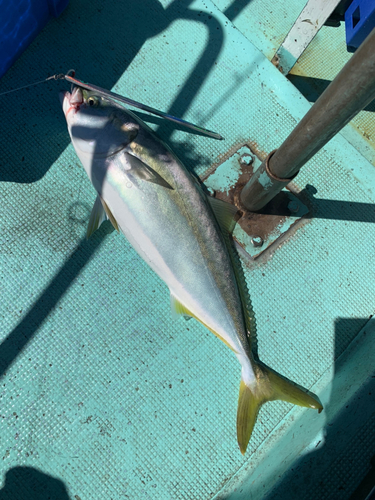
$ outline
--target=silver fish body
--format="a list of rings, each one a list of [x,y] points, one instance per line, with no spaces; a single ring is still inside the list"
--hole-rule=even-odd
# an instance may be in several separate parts
[[[242,366],[242,375],[237,422],[238,439],[241,451],[245,451],[260,405],[266,401],[277,398],[320,409],[320,405],[315,399],[296,389],[287,388],[287,398],[276,373],[254,362],[249,341],[249,319],[228,242],[229,222],[234,212],[225,203],[208,198],[201,186],[172,152],[137,116],[116,103],[75,88],[72,94],[66,93],[62,96],[63,107],[73,145],[107,213],[114,224],[118,226],[136,251],[167,285],[170,291],[172,308],[176,314],[192,316],[201,322],[232,349]]]

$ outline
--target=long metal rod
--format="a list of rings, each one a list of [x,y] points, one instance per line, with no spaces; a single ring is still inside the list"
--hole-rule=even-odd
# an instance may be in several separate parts
[[[240,198],[243,205],[250,211],[257,211],[263,207],[284,187],[288,184],[306,162],[315,154],[356,115],[360,111],[375,98],[375,28],[366,39],[320,97],[279,148],[269,155],[242,190]]]
[[[79,80],[68,74],[66,75],[62,75],[65,80],[89,90],[94,91],[102,95],[124,103],[131,106],[138,108],[178,124],[196,131],[204,135],[220,140],[224,139],[220,134],[191,123],[182,119],[171,115],[141,103],[107,90],[95,85],[86,83]]]

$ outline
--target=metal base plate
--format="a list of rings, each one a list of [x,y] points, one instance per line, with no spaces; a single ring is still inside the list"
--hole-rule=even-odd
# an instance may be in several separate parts
[[[265,207],[257,213],[247,211],[240,202],[240,194],[242,189],[266,157],[266,153],[259,151],[255,145],[245,145],[240,148],[230,157],[217,167],[204,181],[206,186],[214,196],[237,206],[242,214],[236,225],[233,235],[234,239],[251,258],[256,258],[283,236],[299,220],[308,213],[308,209],[290,189],[285,189],[281,192]]]

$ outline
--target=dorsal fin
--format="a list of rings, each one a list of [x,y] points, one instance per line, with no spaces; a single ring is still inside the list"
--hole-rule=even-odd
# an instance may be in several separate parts
[[[238,211],[237,207],[231,204],[219,199],[208,196],[207,195],[207,199],[211,207],[217,221],[224,235],[226,234],[230,234],[234,231],[235,223],[234,216]]]
[[[221,229],[232,263],[240,295],[241,301],[243,307],[246,327],[249,332],[255,333],[255,318],[252,307],[250,297],[248,292],[247,285],[238,254],[234,247],[230,237],[234,229],[236,223],[233,217],[238,211],[237,207],[221,200],[207,196],[209,202]]]
[[[242,306],[244,313],[246,329],[250,335],[251,344],[253,345],[253,352],[254,350],[254,345],[256,345],[256,327],[255,316],[248,289],[244,273],[241,264],[240,259],[237,253],[235,248],[232,247],[230,254],[231,256],[234,271],[240,295]]]
[[[251,341],[253,348],[256,343],[256,324],[255,317],[246,281],[239,256],[233,244],[229,240],[227,243],[237,283],[241,301],[243,307],[245,323],[248,332],[251,336]]]

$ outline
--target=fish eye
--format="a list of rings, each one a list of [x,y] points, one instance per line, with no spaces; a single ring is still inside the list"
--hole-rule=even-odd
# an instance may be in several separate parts
[[[87,99],[87,102],[90,107],[94,107],[98,105],[99,103],[99,99],[97,97],[91,96]]]

